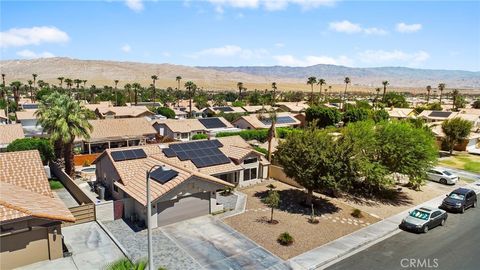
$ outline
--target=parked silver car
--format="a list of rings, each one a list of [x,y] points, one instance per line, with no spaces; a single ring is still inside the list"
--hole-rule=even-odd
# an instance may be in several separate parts
[[[459,180],[459,176],[458,176],[447,170],[439,168],[433,168],[428,171],[427,174],[429,180],[437,182],[444,184],[449,184],[453,185],[454,184]]]
[[[427,233],[431,229],[437,226],[443,226],[445,223],[448,216],[447,212],[443,210],[436,208],[422,207],[409,212],[408,216],[402,220],[400,227],[404,229],[413,231]]]

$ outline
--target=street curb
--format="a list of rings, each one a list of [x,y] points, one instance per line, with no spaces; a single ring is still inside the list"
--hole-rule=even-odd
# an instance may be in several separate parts
[[[124,256],[130,260],[132,260],[131,256],[130,256],[126,250],[121,244],[111,233],[105,226],[101,221],[97,220],[96,221],[98,225],[99,223],[99,225],[102,229],[111,239],[121,251],[124,255]]]

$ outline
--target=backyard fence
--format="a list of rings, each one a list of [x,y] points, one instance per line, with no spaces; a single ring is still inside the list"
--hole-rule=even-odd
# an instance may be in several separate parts
[[[75,218],[76,219],[74,223],[63,223],[63,227],[80,224],[88,222],[95,221],[95,205],[92,203],[88,203],[90,204],[86,204],[69,208],[70,211]]]
[[[286,176],[284,172],[282,167],[271,165],[269,166],[270,174],[270,178],[272,178],[279,181],[295,187],[301,188],[303,187],[294,180]]]

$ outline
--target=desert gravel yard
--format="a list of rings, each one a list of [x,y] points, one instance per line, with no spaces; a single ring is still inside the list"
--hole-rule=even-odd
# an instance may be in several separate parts
[[[279,192],[281,201],[279,209],[274,211],[274,219],[280,222],[276,224],[271,224],[267,222],[270,216],[270,210],[261,200],[267,193],[269,180],[264,183],[239,190],[248,195],[247,204],[245,213],[224,219],[226,223],[276,255],[284,259],[288,259],[295,256],[376,222],[378,218],[365,214],[363,218],[354,218],[351,214],[354,208],[338,200],[317,196],[315,200],[315,214],[320,216],[319,224],[311,224],[308,220],[311,212],[310,207],[305,207],[300,204],[304,199],[304,192],[298,189],[280,182],[273,182]],[[279,235],[284,232],[288,232],[294,237],[294,243],[290,246],[281,246],[276,240]]]

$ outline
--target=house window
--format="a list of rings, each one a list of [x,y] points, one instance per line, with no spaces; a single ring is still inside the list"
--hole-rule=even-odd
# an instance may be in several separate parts
[[[244,164],[248,164],[255,163],[259,160],[255,157],[253,158],[249,158],[244,160]]]
[[[245,169],[244,172],[244,179],[242,180],[246,181],[254,179],[258,178],[257,177],[257,168],[253,168],[249,169]]]
[[[184,139],[188,139],[189,135],[188,133],[181,133],[181,138]]]
[[[115,184],[113,187],[113,190],[117,193],[119,193],[118,188]]]

